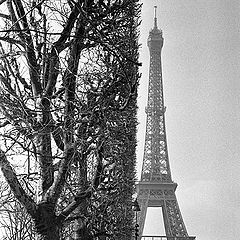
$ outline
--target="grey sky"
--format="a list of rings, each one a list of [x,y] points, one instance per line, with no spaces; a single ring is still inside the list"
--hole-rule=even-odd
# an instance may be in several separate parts
[[[210,240],[223,239],[234,240],[239,239],[240,231],[240,98],[240,2],[236,0],[143,0],[141,34],[140,40],[142,44],[140,60],[143,62],[142,75],[139,92],[139,130],[138,134],[139,142],[138,150],[139,172],[143,156],[145,129],[145,115],[144,110],[147,100],[149,53],[146,43],[148,34],[153,25],[153,6],[157,5],[158,26],[163,30],[164,44],[162,54],[163,76],[165,103],[167,107],[166,120],[168,147],[173,180],[179,184],[176,193],[181,211],[187,228],[190,235],[196,235],[198,240]],[[148,233],[157,233],[155,222],[156,216],[151,214],[151,223],[144,229]]]

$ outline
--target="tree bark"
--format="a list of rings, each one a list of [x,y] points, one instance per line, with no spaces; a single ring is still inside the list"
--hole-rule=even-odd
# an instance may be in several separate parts
[[[45,235],[40,234],[37,236],[37,240],[60,240],[60,238],[59,231],[56,229],[49,229],[49,231],[45,234],[47,235],[43,234]]]
[[[73,239],[76,240],[93,240],[93,236],[89,234],[89,228],[88,230],[86,226],[85,223],[83,227],[80,227],[81,223],[79,222],[77,223],[76,223],[74,231]]]
[[[34,219],[36,230],[38,234],[37,240],[60,240],[60,233],[61,223],[56,220],[56,216],[54,212],[54,205],[50,203],[43,202],[38,205],[35,218]]]

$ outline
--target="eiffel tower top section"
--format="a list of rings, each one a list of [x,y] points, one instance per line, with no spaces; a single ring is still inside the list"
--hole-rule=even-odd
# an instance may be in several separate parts
[[[157,6],[155,6],[154,9],[154,26],[149,33],[148,42],[148,46],[151,52],[152,51],[160,51],[161,53],[161,47],[162,49],[163,43],[162,30],[158,29],[157,22],[156,12]]]
[[[145,140],[143,163],[141,177],[141,182],[162,183],[172,183],[170,168],[169,163],[167,145],[165,123],[165,110],[163,92],[162,72],[161,57],[161,53],[163,42],[162,31],[158,29],[157,23],[156,10],[155,6],[154,26],[152,30],[150,31],[148,39],[148,45],[150,53],[149,83],[148,90],[148,101],[146,109],[147,118]]]

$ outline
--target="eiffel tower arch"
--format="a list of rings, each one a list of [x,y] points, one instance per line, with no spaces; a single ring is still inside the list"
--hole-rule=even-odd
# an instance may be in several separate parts
[[[145,111],[147,115],[145,141],[143,162],[141,174],[141,179],[137,185],[137,197],[141,210],[138,215],[139,232],[140,238],[138,239],[179,240],[192,240],[196,237],[190,237],[187,232],[180,210],[176,196],[175,191],[177,187],[177,183],[172,180],[168,154],[165,121],[165,111],[163,91],[162,73],[161,54],[164,40],[162,35],[162,31],[157,26],[156,7],[155,5],[154,28],[150,31],[148,39],[148,45],[150,53],[149,88],[148,86],[148,102]],[[148,207],[161,207],[166,236],[160,236],[157,238],[148,238],[143,236],[143,232],[146,215]]]

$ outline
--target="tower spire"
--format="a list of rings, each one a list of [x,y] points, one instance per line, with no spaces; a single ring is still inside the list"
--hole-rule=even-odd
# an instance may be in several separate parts
[[[157,28],[157,13],[156,15],[157,11],[157,6],[154,6],[154,28]]]

